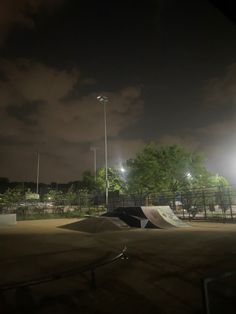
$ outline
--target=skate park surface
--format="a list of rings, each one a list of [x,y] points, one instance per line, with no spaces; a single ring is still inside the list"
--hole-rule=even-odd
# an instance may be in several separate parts
[[[235,270],[236,254],[236,225],[219,223],[190,223],[191,228],[152,229],[120,228],[104,225],[97,228],[97,220],[88,218],[89,223],[85,224],[83,230],[75,226],[86,220],[72,219],[61,219],[18,222],[16,226],[0,227],[0,263],[1,267],[0,280],[1,287],[8,284],[39,277],[50,273],[63,271],[75,267],[79,268],[98,260],[104,260],[115,257],[126,245],[128,260],[121,260],[96,270],[96,288],[90,289],[90,274],[77,275],[59,280],[33,286],[27,290],[19,291],[10,290],[0,294],[0,313],[58,313],[197,313],[203,313],[203,306],[201,288],[201,279]],[[230,301],[215,304],[214,313],[235,313],[235,304],[231,305]],[[217,290],[217,299],[220,300],[221,291]],[[100,232],[93,232],[94,228]]]

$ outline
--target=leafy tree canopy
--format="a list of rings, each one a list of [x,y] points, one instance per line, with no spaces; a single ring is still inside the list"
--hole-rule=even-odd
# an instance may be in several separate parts
[[[136,155],[136,158],[127,161],[128,173],[128,187],[131,192],[151,192],[170,191],[174,192],[180,190],[201,187],[208,184],[210,174],[206,169],[204,165],[204,159],[201,154],[189,152],[180,145],[160,146],[160,147],[153,143],[146,145],[142,151]]]
[[[63,194],[63,199],[65,204],[70,205],[71,205],[76,201],[77,197],[77,193],[73,190],[73,186],[71,186],[66,193]]]
[[[95,189],[95,179],[93,175],[92,175],[90,171],[86,171],[83,173],[81,185],[81,189],[85,189],[89,191],[91,191]]]
[[[6,206],[4,207],[9,208],[12,206],[19,204],[19,203],[24,201],[25,199],[24,193],[23,193],[22,189],[18,188],[14,188],[12,189],[7,189],[7,191],[3,194],[0,197],[0,205],[2,206]]]
[[[44,201],[53,202],[55,202],[57,204],[61,204],[63,200],[63,195],[62,191],[54,190],[55,189],[50,189],[44,196]]]
[[[73,189],[73,191],[85,191],[89,192],[93,191],[96,187],[95,180],[94,176],[92,175],[90,171],[84,171],[82,175],[82,179],[77,181],[70,182],[68,183],[68,187],[72,187]]]
[[[109,192],[110,191],[123,191],[124,187],[124,182],[120,175],[118,170],[114,168],[109,167],[108,170]],[[105,179],[105,167],[98,169],[97,179],[96,182],[97,186],[100,191],[105,191],[106,184]]]
[[[209,176],[208,181],[208,186],[213,187],[229,187],[229,183],[228,182],[223,176],[216,174],[217,175],[213,175]]]

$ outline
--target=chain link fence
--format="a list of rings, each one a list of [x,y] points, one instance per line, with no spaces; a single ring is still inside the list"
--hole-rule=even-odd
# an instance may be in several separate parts
[[[110,199],[110,208],[111,210],[118,207],[141,206],[170,206],[179,218],[191,220],[219,220],[223,221],[236,219],[236,191],[231,187],[213,187],[215,188],[194,189],[186,191],[176,192],[165,191],[160,193],[150,194],[142,195],[144,194],[120,195],[119,197]]]
[[[229,220],[231,221],[236,220],[236,190],[232,187],[219,187],[215,187],[173,192],[169,191],[163,191],[159,193],[148,193],[120,194],[117,192],[109,192],[109,205],[108,209],[105,208],[105,195],[100,193],[78,193],[72,202],[62,198],[56,201],[27,201],[19,203],[15,203],[9,204],[0,208],[0,212],[5,213],[16,213],[18,219],[33,219],[38,217],[43,218],[47,216],[76,217],[83,216],[87,214],[92,215],[100,214],[108,210],[111,211],[116,208],[121,207],[146,206],[170,206],[177,216],[183,219],[226,221]]]
[[[18,202],[14,202],[2,203],[0,207],[0,214],[7,214],[16,213],[17,217],[17,220],[43,219],[50,218],[73,218],[82,217],[86,215],[98,215],[105,212],[105,195],[84,194],[84,193],[80,195],[79,192],[74,199],[69,201],[67,200],[69,199],[61,197],[60,200],[48,200],[44,201],[36,200],[26,200]]]

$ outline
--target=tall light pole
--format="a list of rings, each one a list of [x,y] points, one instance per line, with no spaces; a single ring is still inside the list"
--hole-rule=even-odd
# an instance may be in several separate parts
[[[106,104],[108,101],[108,97],[106,96],[101,95],[97,97],[98,100],[103,103],[104,115],[104,140],[105,146],[104,144],[105,158],[105,181],[106,187],[105,192],[106,200],[105,202],[107,210],[108,210],[108,190],[109,186],[108,175],[108,171],[107,154],[107,129],[106,108]]]
[[[39,174],[40,160],[40,155],[38,151],[37,154],[37,170],[36,185],[36,193],[39,194]]]
[[[95,181],[96,183],[96,179],[97,167],[97,156],[96,152],[98,148],[99,147],[92,147],[90,148],[92,152],[93,150],[94,156],[94,175]]]

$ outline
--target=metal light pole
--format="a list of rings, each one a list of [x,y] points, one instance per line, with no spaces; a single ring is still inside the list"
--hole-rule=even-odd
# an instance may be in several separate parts
[[[36,186],[36,193],[39,194],[38,191],[39,193],[39,174],[40,160],[40,155],[37,151],[37,171]]]
[[[96,152],[98,148],[99,147],[91,147],[92,148],[90,148],[92,152],[93,150],[94,156],[94,175],[95,181],[96,183],[97,168],[97,156]]]
[[[105,156],[105,178],[106,188],[105,192],[106,200],[105,202],[107,210],[108,210],[108,201],[109,203],[108,196],[109,183],[108,178],[108,170],[107,153],[107,129],[106,108],[106,104],[108,101],[108,97],[100,95],[100,96],[97,97],[98,100],[103,103],[104,113],[104,140],[105,146],[104,144]]]

